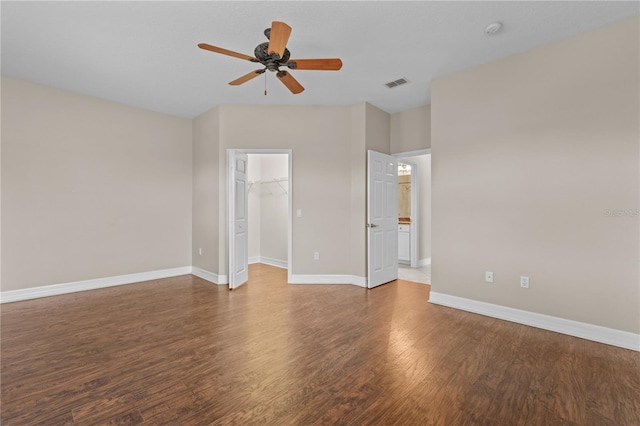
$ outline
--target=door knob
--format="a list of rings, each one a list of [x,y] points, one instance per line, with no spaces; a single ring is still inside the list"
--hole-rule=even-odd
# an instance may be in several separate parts
[[[370,228],[374,228],[380,226],[376,224],[367,224],[367,227]]]

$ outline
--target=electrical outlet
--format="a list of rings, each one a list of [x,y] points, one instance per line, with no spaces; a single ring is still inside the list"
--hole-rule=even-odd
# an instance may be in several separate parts
[[[303,216],[302,209],[297,209],[296,214],[297,217],[299,218]]]
[[[199,255],[202,255],[202,248],[199,248]]]
[[[489,283],[493,283],[493,272],[489,271],[485,271],[485,282]]]
[[[520,279],[520,287],[525,288],[529,288],[529,284],[530,282],[529,277],[525,276],[521,276]]]
[[[313,255],[314,260],[319,260],[320,258],[319,252],[314,252]]]

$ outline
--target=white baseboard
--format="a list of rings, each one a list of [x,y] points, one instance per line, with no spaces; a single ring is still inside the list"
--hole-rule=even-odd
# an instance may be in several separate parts
[[[35,287],[25,289],[0,292],[0,303],[5,303],[77,292],[135,283],[151,280],[191,274],[193,270],[191,266],[182,267],[131,274],[101,278]]]
[[[259,256],[252,256],[248,258],[248,264],[262,263],[261,262],[261,257]]]
[[[428,258],[420,259],[418,262],[418,267],[422,267],[431,265],[431,259],[430,257]]]
[[[289,284],[349,284],[361,287],[366,287],[367,281],[366,277],[362,277],[353,275],[343,275],[333,274],[329,275],[321,274],[291,274],[289,280]]]
[[[0,292],[0,303],[6,303],[51,296],[128,284],[132,284],[152,280],[190,274],[219,285],[228,284],[228,276],[214,273],[197,267],[188,266],[183,267],[145,272],[73,282]],[[348,284],[365,287],[367,282],[366,277],[362,277],[350,275],[291,275],[291,284]],[[262,257],[261,262],[275,266],[286,268],[286,262]]]
[[[288,262],[286,261],[281,260],[273,258],[262,256],[260,259],[260,263],[266,264],[272,266],[285,269],[288,269]]]
[[[431,291],[429,302],[470,312],[539,328],[589,340],[633,350],[640,351],[640,334],[632,333],[604,327],[546,315],[507,307]]]
[[[228,284],[227,277],[226,275],[221,275],[193,266],[191,274],[193,275],[218,285]]]
[[[357,276],[351,275],[352,280],[350,284],[365,288],[367,287],[368,280],[367,277]]]

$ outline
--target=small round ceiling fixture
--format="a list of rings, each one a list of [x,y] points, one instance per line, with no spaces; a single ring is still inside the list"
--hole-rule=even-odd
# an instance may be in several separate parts
[[[488,35],[493,35],[497,33],[501,30],[503,26],[502,23],[498,22],[493,22],[488,25],[485,29],[485,34]]]

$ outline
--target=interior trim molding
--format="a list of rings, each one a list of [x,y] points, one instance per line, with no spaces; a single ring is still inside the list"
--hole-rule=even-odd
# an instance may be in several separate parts
[[[260,259],[260,263],[284,269],[288,269],[288,262],[283,260],[268,257],[262,256]]]
[[[191,274],[200,278],[218,285],[223,285],[228,283],[226,279],[226,275],[219,275],[215,273],[193,266],[192,269]]]
[[[428,258],[420,259],[418,263],[418,267],[422,267],[431,265],[431,257]]]
[[[288,284],[344,284],[355,285],[361,287],[366,287],[367,283],[367,278],[353,275],[327,274],[291,274]]]
[[[228,285],[228,276],[218,274],[193,266],[182,267],[109,277],[79,281],[0,292],[0,303],[7,303],[77,292],[105,288],[114,286],[138,283],[151,280],[191,274],[217,285]],[[367,282],[366,277],[350,275],[324,275],[318,274],[308,275],[292,274],[289,284],[348,284],[366,288]],[[262,263],[278,267],[286,268],[286,262],[275,259],[260,257]]]
[[[593,341],[636,351],[640,351],[640,334],[633,333],[547,315],[507,307],[460,297],[435,292],[431,291],[429,301],[431,303],[458,309],[483,315],[543,329]]]
[[[272,266],[284,269],[288,269],[288,263],[286,260],[282,260],[263,256],[248,257],[248,264],[252,264],[261,263]]]
[[[130,274],[108,277],[86,280],[35,287],[25,289],[6,291],[0,292],[0,303],[7,303],[38,298],[96,289],[142,282],[152,280],[191,274],[193,270],[191,266],[182,267]]]

